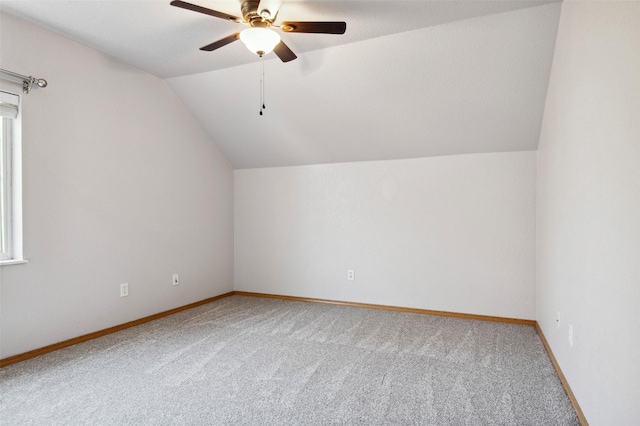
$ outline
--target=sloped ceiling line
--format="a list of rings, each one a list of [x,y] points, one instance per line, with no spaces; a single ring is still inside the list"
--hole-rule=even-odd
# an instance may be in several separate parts
[[[1,0],[0,11],[21,17],[165,79],[236,168],[268,167],[356,161],[383,160],[469,153],[534,150],[537,145],[561,4],[556,1],[422,1],[283,1],[278,20],[346,20],[346,35],[285,34],[287,44],[298,54],[298,59],[284,65],[276,60],[267,60],[268,113],[260,118],[255,107],[259,101],[258,59],[241,46],[230,45],[214,52],[201,52],[198,48],[238,29],[237,24],[169,6],[169,1],[27,1]],[[196,1],[199,5],[238,15],[239,1]]]

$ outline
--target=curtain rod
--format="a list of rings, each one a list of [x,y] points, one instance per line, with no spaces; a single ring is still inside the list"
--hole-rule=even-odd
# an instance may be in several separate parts
[[[12,72],[4,69],[0,69],[0,78],[11,81],[20,80],[23,86],[23,92],[27,95],[35,83],[39,87],[43,88],[47,86],[47,81],[43,79],[38,79],[31,76],[27,76]]]

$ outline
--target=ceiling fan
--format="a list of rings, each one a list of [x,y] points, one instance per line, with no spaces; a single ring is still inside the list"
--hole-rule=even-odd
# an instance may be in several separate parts
[[[274,24],[282,0],[243,0],[241,4],[241,11],[243,18],[241,18],[180,0],[173,0],[170,4],[177,7],[205,14],[222,19],[251,26],[249,28],[235,33],[200,48],[204,51],[213,51],[239,39],[253,52],[261,57],[272,51],[284,62],[288,62],[297,58],[294,52],[280,39],[280,35],[271,28],[277,28],[286,33],[290,32],[332,34],[344,34],[346,30],[346,22],[310,22],[288,21],[282,22],[278,25]]]

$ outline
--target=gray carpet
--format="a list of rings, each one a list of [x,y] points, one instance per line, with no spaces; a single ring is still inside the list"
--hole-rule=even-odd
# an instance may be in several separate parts
[[[0,369],[0,425],[121,425],[125,424],[182,425],[219,424],[281,425],[338,424],[361,425],[575,425],[579,423],[542,344],[533,327],[319,304],[233,296],[134,328]]]

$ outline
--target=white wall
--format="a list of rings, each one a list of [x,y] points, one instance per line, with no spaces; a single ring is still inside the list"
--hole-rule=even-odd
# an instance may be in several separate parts
[[[233,290],[233,171],[214,144],[164,82],[159,79],[43,29],[7,15],[0,15],[1,33],[1,68],[48,79],[49,86],[23,97],[24,216],[24,250],[29,264],[1,267],[1,334],[0,357],[3,358]],[[130,296],[119,298],[119,283],[129,282]],[[171,274],[180,273],[181,286],[171,286]],[[19,90],[18,86],[5,84],[1,87]]]
[[[631,425],[640,423],[640,330],[640,2],[582,2],[564,1],[538,154],[538,216],[537,319],[590,425]],[[568,347],[568,323],[574,326],[574,346]],[[557,310],[561,312],[560,330],[554,325]]]
[[[242,170],[235,170],[235,290],[332,299],[527,319],[535,317],[535,186],[536,152],[516,153],[478,154],[405,160]],[[347,281],[347,269],[355,269],[356,281]]]

